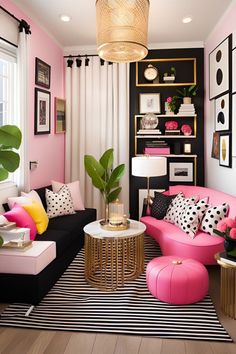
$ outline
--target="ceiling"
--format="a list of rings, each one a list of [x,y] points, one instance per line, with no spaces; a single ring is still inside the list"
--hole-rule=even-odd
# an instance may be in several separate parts
[[[150,0],[150,6],[148,40],[149,44],[156,44],[156,47],[165,44],[176,42],[204,42],[216,24],[228,7],[234,0]],[[96,30],[95,7],[95,0],[14,0],[12,1],[52,35],[62,47],[87,47],[96,45]],[[62,13],[71,16],[71,21],[66,23],[62,22],[59,17]],[[182,24],[182,18],[186,16],[192,16],[193,20],[190,24]]]

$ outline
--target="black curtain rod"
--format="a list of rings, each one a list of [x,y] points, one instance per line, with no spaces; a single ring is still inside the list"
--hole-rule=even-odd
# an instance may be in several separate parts
[[[13,18],[20,23],[22,21],[16,17],[11,13],[3,7],[1,6],[0,5],[0,9],[4,11],[6,13],[11,17]]]
[[[19,28],[20,32],[22,32],[24,28],[25,29],[25,33],[27,34],[31,34],[30,26],[25,20],[21,19],[19,19],[16,17],[11,13],[3,7],[1,6],[0,5],[0,9],[6,13],[15,20],[19,23]],[[6,42],[8,41],[4,39],[2,40],[5,40]],[[12,44],[13,43],[9,42],[8,43]]]
[[[68,55],[63,57],[66,58],[72,58],[87,57],[96,57],[99,55],[95,54],[87,54],[85,55]]]

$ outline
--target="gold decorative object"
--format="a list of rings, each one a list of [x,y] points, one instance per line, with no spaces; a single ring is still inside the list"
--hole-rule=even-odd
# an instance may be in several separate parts
[[[109,204],[109,224],[112,226],[118,226],[123,224],[124,207],[123,203],[120,203],[118,198],[116,201]]]
[[[145,227],[142,223],[135,221],[131,221],[133,227],[129,230],[121,232],[122,233],[116,232],[101,231],[99,234],[99,222],[95,222],[87,225],[84,229],[85,233],[85,279],[93,286],[104,291],[114,291],[119,287],[124,286],[125,281],[136,279],[144,270],[144,238],[143,238]]]
[[[121,224],[117,225],[114,225],[110,224],[110,222],[107,223],[104,218],[104,220],[101,220],[100,223],[101,228],[105,229],[103,230],[114,231],[118,231],[127,230],[130,226],[130,222],[127,220],[125,223],[124,220]]]
[[[236,266],[226,263],[221,259],[219,254],[216,254],[215,257],[217,261],[217,262],[221,267],[221,279],[220,298],[220,302],[222,311],[231,318],[236,319]]]
[[[148,22],[149,6],[149,0],[134,0],[130,1],[124,0],[97,0],[96,3],[97,38],[97,48],[99,56],[106,61],[115,62],[134,62],[142,59],[148,54],[147,43]]]

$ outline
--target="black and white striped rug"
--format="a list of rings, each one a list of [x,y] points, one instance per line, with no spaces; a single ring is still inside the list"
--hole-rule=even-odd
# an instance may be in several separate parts
[[[5,326],[24,327],[26,328],[93,332],[123,334],[147,336],[155,336],[166,338],[224,341],[233,341],[218,320],[211,298],[207,296],[204,300],[195,304],[184,306],[173,306],[159,301],[150,294],[147,288],[144,274],[134,281],[127,282],[124,287],[114,292],[103,292],[96,289],[87,284],[84,278],[84,250],[81,250],[67,270],[39,305],[34,308],[29,317],[24,316],[30,306],[22,304],[12,304],[1,314],[0,325]],[[160,251],[156,243],[147,236],[145,240],[145,264],[156,256],[160,256]]]

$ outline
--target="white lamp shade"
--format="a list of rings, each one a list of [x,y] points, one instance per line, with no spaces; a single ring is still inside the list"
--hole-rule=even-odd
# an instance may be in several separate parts
[[[167,174],[167,160],[165,157],[149,156],[144,156],[140,157],[133,157],[132,160],[132,174],[133,176],[142,177],[155,177],[162,176]]]

